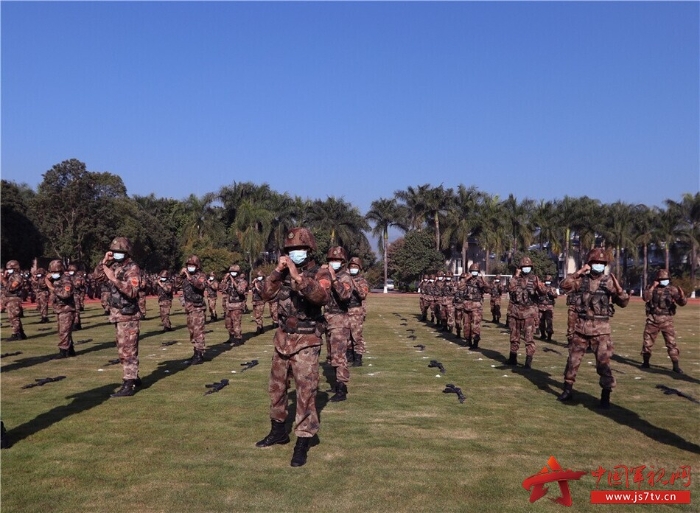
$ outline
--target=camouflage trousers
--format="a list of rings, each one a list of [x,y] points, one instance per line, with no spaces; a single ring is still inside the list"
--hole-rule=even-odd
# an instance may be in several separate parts
[[[491,298],[490,303],[490,311],[494,320],[498,320],[501,316],[501,309],[500,298],[496,299]]]
[[[22,309],[21,298],[17,297],[10,297],[6,296],[4,299],[3,305],[7,313],[8,319],[11,326],[13,334],[18,334],[24,331],[21,319]]]
[[[425,298],[421,296],[419,299],[419,307],[421,314],[422,317],[425,317],[427,315],[428,307],[428,303]]]
[[[145,293],[139,293],[138,304],[140,313],[141,313],[142,318],[146,318],[146,298]]]
[[[242,338],[242,320],[244,312],[243,308],[243,304],[241,303],[239,308],[232,308],[228,307],[226,311],[226,319],[225,323],[227,322],[226,326],[228,330],[229,334],[235,338]]]
[[[362,355],[366,354],[366,349],[363,334],[364,312],[362,307],[349,308],[348,313],[350,335],[354,353]]]
[[[270,313],[273,323],[277,324],[279,323],[278,316],[278,305],[276,301],[271,301],[269,302],[268,302]]]
[[[463,313],[463,330],[465,339],[470,339],[475,336],[480,335],[483,312],[482,308],[464,309]]]
[[[454,305],[450,300],[442,303],[441,306],[441,312],[443,312],[442,322],[448,326],[449,330],[453,328],[455,324],[455,310]]]
[[[64,350],[68,350],[72,340],[72,336],[75,314],[72,310],[67,312],[61,312],[57,314],[58,322],[58,335],[59,339],[58,348]]]
[[[349,318],[347,314],[343,313],[331,314],[326,312],[325,317],[327,322],[326,329],[327,340],[330,347],[331,365],[335,368],[336,374],[336,381],[339,383],[348,383],[350,376],[347,359],[347,353],[350,336]]]
[[[170,328],[172,327],[170,319],[170,314],[172,306],[172,300],[160,300],[158,304],[159,304],[159,312],[161,323],[164,328]]]
[[[80,311],[80,309],[84,309],[85,298],[86,294],[86,290],[80,290],[77,295],[76,309],[77,307]]]
[[[318,432],[320,424],[315,400],[318,389],[319,377],[319,363],[320,345],[306,348],[292,355],[286,356],[275,350],[272,359],[268,391],[270,396],[270,418],[276,421],[284,423],[288,414],[288,397],[289,379],[293,378],[295,382],[296,396],[296,415],[294,432],[297,437],[312,437]]]
[[[553,310],[540,310],[539,322],[539,326],[540,334],[543,335],[547,334],[552,336],[553,332]]]
[[[50,292],[48,291],[42,291],[38,292],[36,297],[37,301],[37,309],[40,313],[42,319],[48,317],[49,301]]]
[[[190,341],[193,345],[195,350],[200,351],[205,351],[205,327],[206,309],[204,306],[200,307],[193,307],[189,306],[186,313],[188,332],[189,330]]]
[[[600,377],[599,383],[601,388],[608,389],[615,388],[616,382],[610,367],[610,361],[613,354],[613,343],[609,334],[593,336],[586,336],[575,332],[569,345],[569,355],[564,374],[565,383],[573,385],[575,381],[579,367],[589,345],[589,343],[596,357],[596,368],[597,372]]]
[[[109,312],[110,310],[109,302],[110,298],[110,294],[107,290],[107,292],[101,292],[100,301],[101,301],[101,305],[105,312]]]
[[[510,318],[510,352],[515,353],[519,350],[521,337],[523,338],[525,343],[527,356],[532,356],[536,353],[536,348],[534,340],[534,331],[537,319],[537,316],[530,316],[523,319],[512,316]]]
[[[576,311],[573,306],[569,306],[567,313],[567,326],[566,339],[570,342],[573,337],[575,331],[575,325],[578,318],[578,315]]]
[[[454,311],[455,319],[454,318],[455,326],[460,330],[462,330],[463,325],[464,321],[464,310],[462,306],[460,305],[459,307],[455,305],[454,307]]]
[[[217,298],[216,296],[212,297],[208,297],[207,299],[207,303],[210,316],[211,317],[217,317],[217,312],[216,308]]]
[[[431,318],[438,318],[439,314],[439,308],[435,300],[429,299],[427,301],[428,312],[429,311]]]
[[[257,328],[262,328],[264,323],[263,322],[263,318],[265,302],[253,302],[253,315]]]
[[[648,316],[643,334],[643,343],[642,354],[652,354],[652,348],[660,331],[664,339],[668,354],[670,358],[673,362],[679,362],[679,352],[675,338],[675,330],[672,316],[663,316],[657,315],[652,318]]]
[[[140,328],[140,320],[133,320],[131,321],[116,322],[116,339],[118,354],[123,371],[123,380],[136,379],[138,376],[139,361],[138,356],[138,347]]]
[[[74,293],[73,297],[76,309],[75,311],[74,322],[75,325],[81,324],[81,319],[80,312],[78,306],[78,301],[79,301],[77,293]]]

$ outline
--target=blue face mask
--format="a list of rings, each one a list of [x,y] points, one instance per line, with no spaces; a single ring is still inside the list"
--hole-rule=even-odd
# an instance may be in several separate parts
[[[193,273],[195,272],[197,268],[193,266],[188,266],[187,269],[189,273]]]
[[[665,287],[669,285],[670,281],[671,280],[665,279],[659,281],[660,286]]]
[[[119,261],[124,260],[125,257],[125,253],[119,252],[114,252],[113,254],[113,258],[115,261]]]
[[[328,263],[332,269],[336,271],[340,269],[341,265],[341,262],[336,261],[332,261]]]
[[[599,273],[599,274],[604,272],[605,268],[605,264],[599,263],[595,263],[591,265],[591,270],[594,272]]]
[[[529,274],[531,272],[532,268],[528,266],[524,267],[523,266],[521,270],[523,274]]]
[[[61,274],[59,273],[54,273],[51,275],[54,280],[58,280],[61,276]]]
[[[359,269],[357,268],[350,268],[349,271],[350,274],[353,275],[357,275],[359,273]]]
[[[307,250],[292,250],[287,254],[293,262],[297,265],[302,264],[307,258],[307,254],[308,254]]]

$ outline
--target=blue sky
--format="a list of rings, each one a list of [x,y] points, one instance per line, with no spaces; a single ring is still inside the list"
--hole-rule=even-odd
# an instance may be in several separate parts
[[[699,190],[700,174],[700,3],[622,3],[482,2],[407,3],[127,2],[4,2],[0,4],[2,20],[2,178],[37,186],[44,172],[65,159],[78,158],[92,171],[108,171],[122,176],[129,193],[182,199],[192,193],[201,195],[237,181],[267,182],[275,190],[310,198],[343,197],[365,212],[374,198],[391,197],[396,190],[427,183],[455,187],[461,183],[503,197],[547,199],[587,195],[605,202],[623,201],[656,205]]]

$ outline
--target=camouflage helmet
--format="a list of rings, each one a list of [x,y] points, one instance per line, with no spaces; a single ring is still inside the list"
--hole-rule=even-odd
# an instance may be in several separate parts
[[[74,264],[70,264],[68,267],[68,271],[72,271],[74,272],[78,271],[78,269],[76,265]]]
[[[550,275],[546,275],[545,277],[545,281],[549,281],[551,282],[552,280],[552,276]]]
[[[258,277],[264,277],[264,272],[263,274],[262,270],[257,270],[255,274],[257,278]]]
[[[132,245],[128,238],[124,237],[116,237],[110,242],[109,250],[113,252],[123,252],[130,255],[132,252]]]
[[[59,272],[63,272],[65,269],[62,260],[58,259],[53,259],[49,264],[49,271],[50,273]]]
[[[362,266],[362,260],[358,257],[351,257],[349,261],[349,265],[354,265],[358,266],[361,270]]]
[[[308,229],[301,227],[296,227],[290,229],[285,238],[284,245],[285,250],[289,248],[300,247],[307,247],[316,252],[317,247],[315,239],[313,235]]]
[[[656,275],[656,280],[670,279],[670,276],[668,270],[664,269],[659,269]]]
[[[208,274],[208,278],[211,278],[216,279],[216,276],[214,272],[209,272]]]
[[[240,265],[236,264],[234,264],[229,267],[229,272],[240,272],[241,270]]]
[[[192,265],[199,269],[201,268],[201,262],[198,256],[196,255],[190,255],[186,261],[186,265]]]
[[[442,271],[438,271],[437,276],[439,277],[443,277],[445,276],[445,272],[441,270]]]
[[[167,270],[163,270],[159,273],[159,277],[162,278],[169,278],[170,276],[170,272]]]
[[[20,269],[20,266],[18,261],[16,260],[11,260],[6,263],[6,269],[13,269],[17,271],[21,270]]]
[[[478,263],[472,263],[469,267],[468,271],[480,271],[480,267]]]
[[[589,251],[587,258],[587,263],[595,262],[608,263],[608,256],[603,248],[594,248]]]
[[[347,255],[345,249],[339,246],[330,247],[327,253],[327,260],[340,260],[344,262],[347,260]]]
[[[520,268],[525,267],[532,267],[533,265],[532,260],[528,257],[526,256],[521,258],[519,265]]]

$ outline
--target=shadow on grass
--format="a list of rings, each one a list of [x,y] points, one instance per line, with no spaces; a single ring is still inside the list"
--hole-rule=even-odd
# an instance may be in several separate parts
[[[69,404],[55,407],[47,412],[41,414],[31,420],[9,430],[8,431],[8,438],[11,447],[28,437],[33,435],[72,415],[81,413],[97,406],[110,399],[110,395],[115,389],[115,384],[110,384],[68,396],[66,398],[74,400]]]
[[[59,353],[50,353],[52,354],[24,358],[16,361],[11,364],[3,366],[0,370],[0,373],[4,373],[45,363],[58,358]],[[115,341],[111,341],[109,342],[105,342],[76,352],[76,356],[80,356],[89,353],[115,347]]]
[[[641,371],[650,374],[667,376],[680,381],[684,381],[695,384],[700,384],[700,380],[687,375],[688,374],[680,374],[673,372],[671,368],[666,368],[655,365],[651,365],[651,367],[647,369],[640,369],[641,361],[637,361],[614,354],[613,353],[612,360],[618,363],[626,364],[635,367]]]
[[[635,412],[615,404],[613,395],[613,403],[610,409],[599,409],[599,398],[574,389],[574,400],[566,403],[561,403],[562,408],[573,405],[580,404],[592,412],[607,418],[627,427],[635,430],[657,442],[696,454],[700,454],[700,446],[688,441],[676,434],[666,429],[660,428],[643,419]],[[561,392],[563,384],[563,377],[557,380],[553,379],[549,373],[536,369],[525,369],[519,366],[505,366],[506,357],[498,352],[486,349],[480,349],[481,353],[488,358],[503,364],[503,369],[511,369],[512,373],[522,376],[540,389],[556,397]]]

